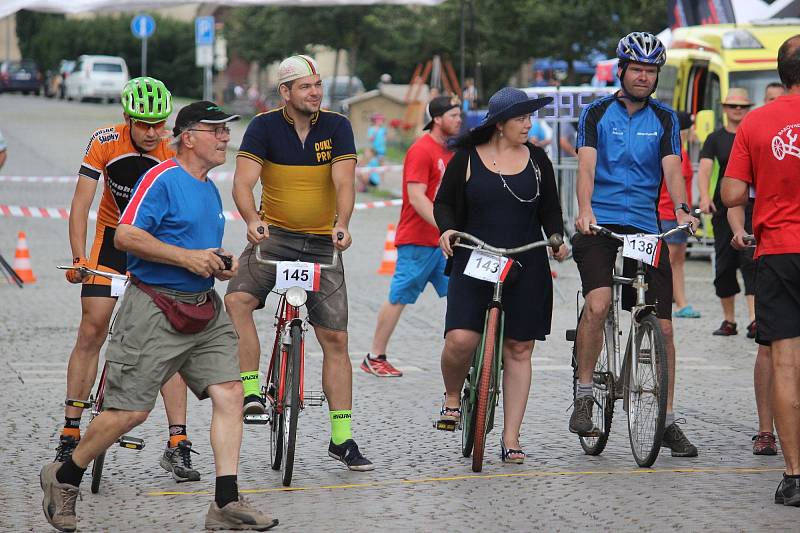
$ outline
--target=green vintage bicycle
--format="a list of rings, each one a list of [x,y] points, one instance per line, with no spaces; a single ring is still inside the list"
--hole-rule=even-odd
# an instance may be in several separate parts
[[[486,437],[494,426],[495,408],[499,401],[503,364],[504,315],[502,303],[503,285],[513,264],[511,256],[544,246],[551,246],[555,252],[564,243],[561,234],[552,234],[548,240],[538,241],[514,248],[496,248],[467,233],[457,231],[453,236],[459,240],[453,245],[472,250],[465,274],[494,284],[493,296],[487,308],[481,341],[474,353],[470,369],[464,385],[461,401],[461,416],[459,427],[462,432],[462,453],[464,457],[472,457],[472,471],[478,472],[482,471]],[[442,427],[437,429],[456,429]],[[463,240],[473,244],[459,242]]]

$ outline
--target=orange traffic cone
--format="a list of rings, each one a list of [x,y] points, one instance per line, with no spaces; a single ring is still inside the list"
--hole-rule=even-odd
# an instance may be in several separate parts
[[[12,267],[24,283],[36,283],[36,278],[31,267],[30,254],[26,239],[26,234],[22,231],[18,233],[18,241],[16,249],[15,256]]]
[[[395,236],[395,224],[388,224],[387,233],[381,263],[377,273],[381,275],[394,275],[397,258],[397,251],[394,244]]]

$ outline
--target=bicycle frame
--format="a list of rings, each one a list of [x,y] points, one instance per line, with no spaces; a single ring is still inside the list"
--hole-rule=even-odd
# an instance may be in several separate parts
[[[278,354],[282,352],[285,357],[280,357],[279,381],[275,399],[276,409],[279,413],[283,412],[285,396],[285,386],[287,358],[288,351],[287,347],[289,343],[283,341],[289,338],[291,326],[298,324],[305,332],[303,321],[300,317],[300,309],[289,304],[286,300],[285,294],[281,294],[275,315],[275,323],[276,333],[268,370],[266,375],[271,377]],[[300,409],[304,409],[304,337],[300,347],[300,386],[299,395],[301,404]]]

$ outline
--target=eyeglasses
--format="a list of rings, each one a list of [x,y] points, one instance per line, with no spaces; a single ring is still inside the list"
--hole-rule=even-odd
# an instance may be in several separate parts
[[[139,130],[146,132],[152,128],[154,131],[159,132],[165,129],[166,125],[166,120],[155,123],[150,123],[134,119],[131,119],[131,124]]]
[[[723,107],[725,107],[733,109],[748,109],[752,106],[748,104],[723,104]]]
[[[213,132],[216,138],[222,138],[231,133],[231,129],[226,126],[218,126],[212,129],[188,129],[184,131],[210,132]]]

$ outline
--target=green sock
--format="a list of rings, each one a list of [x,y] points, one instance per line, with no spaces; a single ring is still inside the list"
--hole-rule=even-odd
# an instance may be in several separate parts
[[[339,445],[347,440],[352,438],[351,429],[351,410],[338,410],[329,412],[331,424],[331,440],[335,445]]]
[[[259,371],[257,370],[255,371],[241,372],[241,379],[243,384],[244,394],[245,397],[252,395],[260,395]]]

